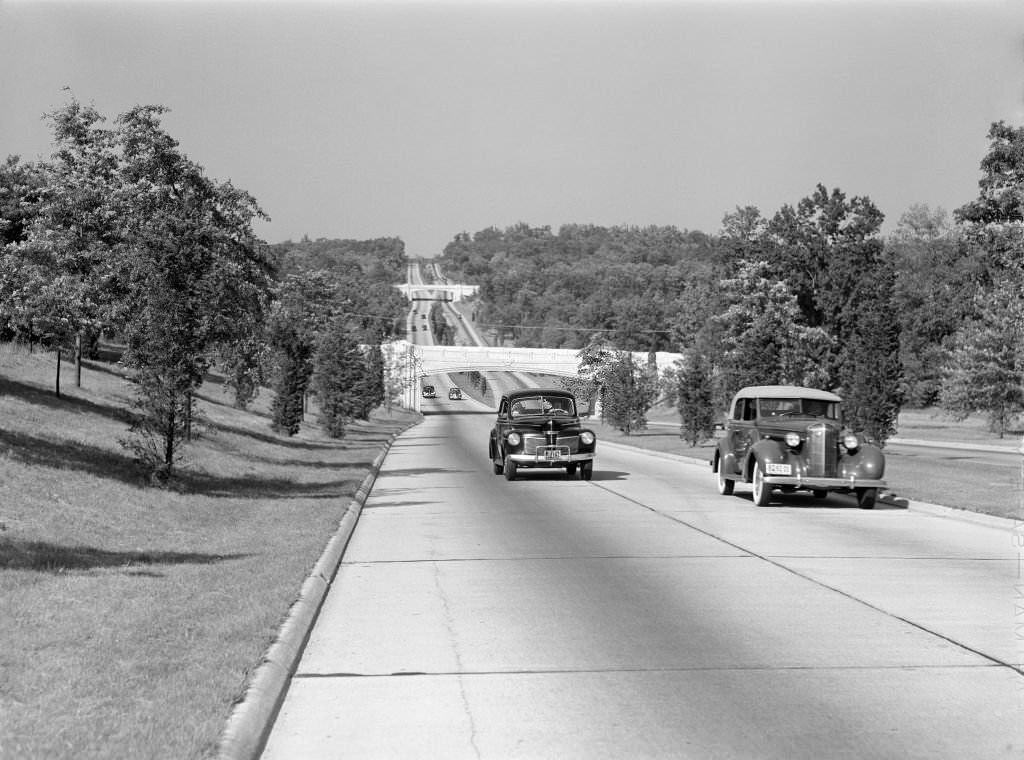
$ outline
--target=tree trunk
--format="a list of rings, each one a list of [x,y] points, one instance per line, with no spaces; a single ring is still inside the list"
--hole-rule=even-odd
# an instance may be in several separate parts
[[[61,370],[62,349],[58,347],[56,351],[56,356],[57,360],[56,365],[55,392],[56,397],[60,398],[61,392],[60,388]]]
[[[75,339],[75,351],[74,355],[75,371],[75,383],[77,388],[81,388],[82,363],[82,336],[81,332],[77,332]]]
[[[169,408],[166,424],[165,437],[164,463],[166,467],[166,474],[169,477],[173,462],[175,442],[175,415],[173,401]]]

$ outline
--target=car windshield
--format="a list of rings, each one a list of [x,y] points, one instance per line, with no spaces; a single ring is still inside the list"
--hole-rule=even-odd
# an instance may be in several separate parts
[[[758,401],[761,417],[776,417],[795,416],[822,417],[830,419],[838,419],[838,404],[834,402],[820,399],[794,398],[763,398]]]
[[[549,396],[539,395],[537,396],[523,397],[516,399],[511,408],[512,418],[533,415],[570,416],[575,414],[573,400],[563,396]]]

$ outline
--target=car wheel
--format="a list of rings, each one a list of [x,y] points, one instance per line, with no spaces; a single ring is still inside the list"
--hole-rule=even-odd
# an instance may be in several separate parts
[[[503,467],[502,463],[492,460],[493,471],[495,475],[501,475],[503,472]]]
[[[517,471],[517,464],[507,457],[504,459],[503,472],[506,480],[511,481],[515,479]]]
[[[577,463],[571,463],[566,466],[566,471],[569,476],[575,475],[577,468]]]
[[[716,475],[718,491],[720,495],[731,495],[734,491],[734,480],[725,478],[722,470],[723,464],[722,460],[719,460],[717,464],[717,471]]]
[[[755,459],[753,477],[753,501],[758,506],[764,506],[768,505],[770,501],[771,489],[770,485],[764,482],[764,474],[763,465]]]
[[[593,471],[593,461],[588,461],[580,464],[580,478],[583,480],[588,481],[592,479]]]
[[[820,489],[816,489],[812,491],[813,498],[820,499],[826,498],[828,494],[827,490]]]
[[[875,505],[877,496],[877,488],[857,488],[855,490],[857,498],[858,506],[863,509],[873,509]]]

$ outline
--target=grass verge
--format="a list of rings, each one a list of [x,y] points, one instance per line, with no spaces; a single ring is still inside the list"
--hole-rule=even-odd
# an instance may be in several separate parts
[[[378,453],[393,434],[415,423],[417,416],[400,410],[351,426],[343,440],[328,439],[311,423],[292,439],[272,433],[263,403],[248,411],[235,410],[216,385],[203,386],[201,405],[208,422],[207,434],[188,448],[188,459],[172,489],[150,489],[117,439],[125,435],[130,390],[113,364],[91,363],[83,371],[83,388],[74,388],[72,368],[65,364],[59,400],[53,394],[55,359],[0,346],[0,609],[0,758],[211,758],[233,704],[243,694],[246,683]]]
[[[1005,459],[987,461],[985,456],[966,458],[961,453],[937,449],[933,457],[899,454],[891,450],[887,452],[886,480],[891,491],[903,498],[1004,517],[1019,517],[1024,499],[1021,488],[1024,464],[1006,467]],[[898,437],[934,442],[961,442],[994,446],[1013,451],[1020,445],[1020,430],[1001,439],[989,432],[983,418],[973,416],[961,422],[952,421],[936,410],[909,410],[900,415]],[[678,425],[671,415],[657,411],[651,415],[651,426],[628,436],[599,421],[591,421],[599,439],[693,458],[708,463],[714,455],[716,441],[706,441],[695,447],[680,438]],[[714,487],[709,464],[708,471],[709,489]]]

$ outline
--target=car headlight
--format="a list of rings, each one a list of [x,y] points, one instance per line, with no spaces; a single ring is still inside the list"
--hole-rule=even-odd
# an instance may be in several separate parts
[[[507,439],[508,444],[514,447],[519,445],[521,443],[522,439],[521,435],[516,432],[511,432],[507,435]]]
[[[859,441],[858,437],[854,434],[846,434],[843,438],[843,444],[846,449],[850,451],[856,450],[859,446]]]
[[[785,435],[785,444],[791,448],[795,448],[799,446],[801,441],[800,435],[795,432],[790,432]]]
[[[595,439],[595,435],[589,431],[583,431],[580,435],[580,439],[581,443],[588,446],[594,443]]]

